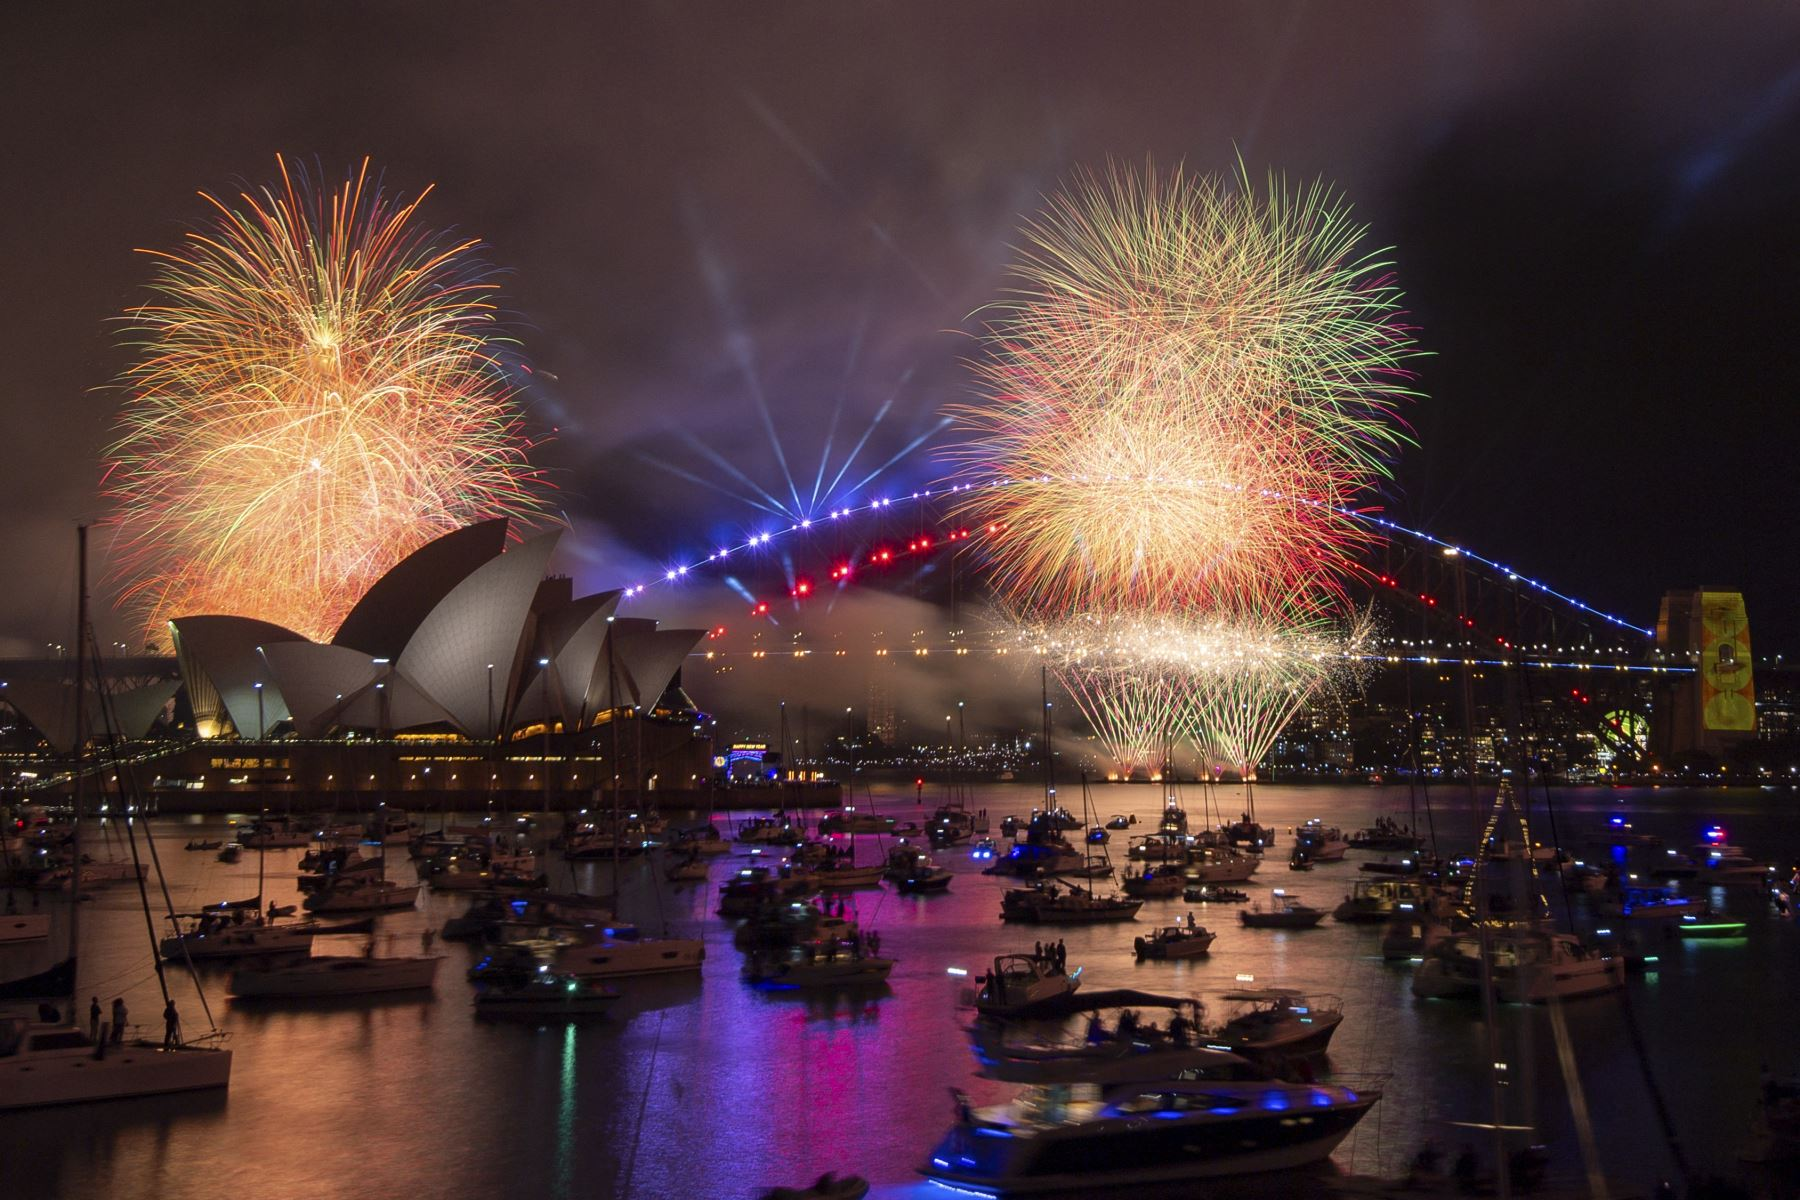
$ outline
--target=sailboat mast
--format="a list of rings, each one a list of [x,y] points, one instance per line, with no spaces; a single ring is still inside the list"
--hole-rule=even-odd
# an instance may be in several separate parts
[[[81,907],[82,833],[85,746],[88,739],[86,695],[88,603],[87,562],[87,525],[78,525],[78,581],[76,647],[75,700],[72,794],[74,829],[72,841],[74,859],[69,922],[70,992],[71,1020],[75,1020],[75,999],[79,994],[79,931]]]
[[[1047,666],[1041,666],[1040,677],[1042,708],[1042,735],[1044,755],[1045,812],[1052,810],[1055,792],[1053,746],[1052,741],[1053,734],[1052,711],[1047,692]]]

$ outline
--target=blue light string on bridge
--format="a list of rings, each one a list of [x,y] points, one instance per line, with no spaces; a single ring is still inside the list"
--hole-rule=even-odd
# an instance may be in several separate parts
[[[970,483],[953,485],[944,489],[923,489],[902,497],[881,497],[863,505],[850,505],[833,509],[822,520],[802,519],[781,529],[754,534],[741,545],[723,547],[702,559],[668,568],[661,578],[629,586],[622,593],[627,599],[642,594],[648,586],[679,581],[692,571],[726,560],[730,555],[768,545],[773,539],[811,530],[815,526],[857,515],[889,510],[897,499],[903,504],[971,490],[979,486],[996,487],[1052,482],[1047,476],[1029,480],[997,480],[985,485]],[[1278,493],[1266,493],[1275,499],[1287,499],[1312,507],[1321,508],[1362,523],[1383,527],[1442,548],[1447,555],[1466,557],[1582,611],[1648,638],[1654,636],[1654,631],[1597,608],[1482,555],[1390,519],[1304,497],[1288,497]],[[1232,489],[1230,484],[1217,484],[1222,488]],[[1168,481],[1153,481],[1165,485]]]

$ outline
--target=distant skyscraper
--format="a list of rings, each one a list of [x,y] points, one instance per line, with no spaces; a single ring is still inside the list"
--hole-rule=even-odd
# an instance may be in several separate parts
[[[886,659],[877,658],[870,674],[867,711],[867,722],[870,735],[888,746],[895,746],[898,732],[893,702],[885,677],[888,664]]]

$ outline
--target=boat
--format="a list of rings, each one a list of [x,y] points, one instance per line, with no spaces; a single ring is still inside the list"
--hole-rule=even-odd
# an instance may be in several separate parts
[[[1206,846],[1197,848],[1188,855],[1185,870],[1186,879],[1195,884],[1214,884],[1243,882],[1248,880],[1260,869],[1261,861],[1257,856],[1229,847]]]
[[[1314,818],[1304,823],[1295,833],[1294,850],[1296,854],[1304,853],[1308,860],[1318,863],[1341,861],[1351,846],[1337,827],[1325,826],[1320,819]]]
[[[910,869],[894,881],[898,890],[906,894],[920,894],[942,892],[947,890],[954,877],[953,872],[933,861],[928,855],[921,853],[915,856]]]
[[[0,915],[0,945],[24,942],[47,938],[50,930],[50,917],[45,913]]]
[[[115,1045],[97,1042],[79,1027],[0,1018],[0,1111],[228,1087],[232,1051],[204,1045],[168,1045],[129,1038]]]
[[[954,877],[952,872],[934,862],[929,855],[910,843],[904,841],[891,848],[882,871],[882,878],[895,883],[901,892],[916,893],[945,891]]]
[[[1221,1000],[1236,1007],[1232,1015],[1202,1039],[1211,1048],[1230,1051],[1255,1061],[1323,1053],[1343,1018],[1341,1003],[1335,995],[1312,994],[1286,988],[1240,989],[1221,994]]]
[[[665,868],[664,875],[667,880],[678,883],[691,882],[708,882],[710,875],[710,865],[695,852],[687,857]]]
[[[1086,839],[1090,844],[1103,845],[1109,842],[1111,834],[1102,826],[1097,825],[1088,831]]]
[[[705,957],[705,944],[697,939],[609,938],[598,943],[569,945],[558,948],[550,965],[553,970],[586,978],[619,978],[700,970]]]
[[[231,995],[241,998],[299,999],[431,989],[443,956],[411,956],[381,957],[365,956],[314,956],[298,962],[258,964],[233,971],[228,989]]]
[[[818,833],[822,837],[838,834],[887,834],[893,831],[895,822],[894,818],[881,816],[871,811],[865,812],[847,805],[840,810],[822,815],[818,824]]]
[[[1115,831],[1128,829],[1133,819],[1123,815],[1113,815],[1105,824],[1106,829]]]
[[[970,858],[980,861],[993,861],[997,852],[997,844],[995,839],[991,837],[983,837],[972,844],[970,851]]]
[[[1381,1097],[1379,1092],[1358,1092],[1332,1085],[1152,1078],[1107,1086],[1091,1098],[1067,1099],[1066,1085],[1004,1104],[974,1109],[961,1100],[957,1122],[919,1170],[928,1180],[985,1197],[1070,1192],[1086,1195],[1134,1186],[1233,1176],[1300,1167],[1324,1160]]]
[[[1138,960],[1155,959],[1162,960],[1200,956],[1208,953],[1217,934],[1193,923],[1191,913],[1187,923],[1157,929],[1148,937],[1139,937],[1134,940],[1134,950]]]
[[[974,834],[987,832],[987,821],[985,815],[970,813],[960,805],[946,805],[938,808],[927,826],[927,838],[935,848],[942,848],[968,841]]]
[[[1046,898],[1032,908],[1029,919],[1041,924],[1077,924],[1134,920],[1143,900],[1099,896],[1088,890],[1071,886],[1060,891],[1052,888]]]
[[[1409,852],[1419,850],[1425,841],[1408,826],[1386,817],[1378,817],[1373,827],[1355,831],[1346,839],[1351,849],[1386,852],[1391,851]]]
[[[1159,832],[1170,835],[1185,836],[1188,831],[1188,817],[1177,798],[1172,794],[1165,797],[1165,803],[1158,821]]]
[[[351,877],[337,880],[328,887],[307,897],[303,903],[305,908],[316,913],[387,911],[414,907],[420,890],[419,885],[403,885],[379,878],[373,879]]]
[[[1359,864],[1359,870],[1366,873],[1393,876],[1411,876],[1420,874],[1423,868],[1422,862],[1414,857],[1405,857],[1398,859],[1385,859],[1366,861]]]
[[[245,848],[264,849],[295,848],[307,846],[314,838],[316,831],[310,827],[302,826],[291,818],[279,816],[265,816],[237,839]]]
[[[1619,889],[1615,897],[1600,902],[1596,907],[1607,916],[1628,920],[1678,920],[1690,917],[1704,917],[1710,914],[1710,906],[1703,897],[1681,895],[1668,888],[1647,888],[1626,886]]]
[[[225,843],[221,840],[190,840],[183,848],[188,851],[201,851],[212,852],[221,849]]]
[[[1625,958],[1607,947],[1589,947],[1574,935],[1532,928],[1502,926],[1487,933],[1489,967],[1496,996],[1507,1003],[1537,1003],[1605,993],[1624,986]],[[1415,968],[1412,989],[1417,997],[1480,997],[1483,986],[1483,938],[1478,930],[1447,938]]]
[[[241,859],[244,848],[240,843],[231,842],[226,844],[218,851],[217,860],[222,863],[231,864],[237,864]]]
[[[1689,914],[1682,916],[1672,931],[1684,938],[1723,939],[1743,937],[1748,927],[1745,921],[1718,918],[1714,916]]]
[[[1187,862],[1190,856],[1191,841],[1186,834],[1160,832],[1132,838],[1126,854],[1132,860],[1181,864]]]
[[[738,842],[748,844],[773,844],[796,845],[805,840],[804,830],[786,818],[785,814],[778,813],[768,817],[750,818],[739,825],[736,836]]]
[[[1017,1016],[1046,1006],[1056,1000],[1073,994],[1081,985],[1081,969],[1065,972],[1055,970],[1046,959],[1024,954],[996,956],[989,972],[978,979],[980,986],[974,997],[974,1005],[979,1012],[992,1016]]]
[[[1061,874],[1084,861],[1080,852],[1066,842],[1059,839],[1052,841],[1027,841],[1013,843],[1005,856],[998,859],[983,873],[1001,875],[1011,875],[1021,878],[1033,878]]]
[[[1274,828],[1262,826],[1248,813],[1244,813],[1238,821],[1222,826],[1220,831],[1228,845],[1259,850],[1275,845],[1276,835]]]
[[[781,989],[827,988],[877,984],[886,981],[894,961],[869,953],[859,936],[848,940],[833,938],[802,942],[773,954],[751,953],[743,970],[744,979],[760,986]]]
[[[1137,875],[1127,874],[1122,881],[1122,888],[1127,896],[1144,899],[1164,899],[1178,897],[1185,888],[1185,878],[1180,867],[1170,866],[1159,869],[1147,868]]]
[[[677,835],[672,845],[673,849],[689,854],[714,855],[728,853],[730,849],[730,844],[711,823],[682,831]]]
[[[1333,911],[1333,919],[1340,922],[1383,922],[1397,914],[1428,911],[1434,894],[1428,885],[1411,879],[1354,880],[1351,890]]]
[[[1450,927],[1422,909],[1414,912],[1397,912],[1389,918],[1383,930],[1381,945],[1383,959],[1387,961],[1418,959],[1430,954],[1450,935]]]
[[[558,973],[542,967],[512,979],[494,978],[477,986],[474,997],[474,1010],[477,1017],[491,1019],[517,1018],[539,1020],[576,1018],[604,1013],[621,997],[617,990],[576,976]]]
[[[760,866],[741,868],[721,886],[718,914],[727,918],[749,916],[768,903],[777,902],[806,894],[814,890],[808,877],[795,875],[786,863],[774,867]]]
[[[1258,903],[1238,912],[1240,923],[1248,928],[1306,929],[1316,927],[1326,914],[1324,910],[1311,907],[1299,902],[1298,897],[1278,888],[1272,891],[1270,905],[1266,909]]]
[[[1182,893],[1184,900],[1190,903],[1246,903],[1249,899],[1248,893],[1236,889],[1208,884],[1195,885],[1189,884]]]
[[[848,857],[837,857],[822,863],[811,871],[812,880],[821,891],[831,892],[862,887],[879,886],[885,876],[887,868],[885,863],[870,864],[860,867],[854,866]]]

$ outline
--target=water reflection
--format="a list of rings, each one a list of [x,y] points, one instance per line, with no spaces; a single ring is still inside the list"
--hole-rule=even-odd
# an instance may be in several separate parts
[[[7,1157],[6,1196],[149,1195],[215,1200],[265,1195],[320,1197],[427,1194],[460,1200],[506,1196],[736,1196],[832,1170],[866,1174],[884,1195],[917,1192],[911,1170],[949,1122],[948,1087],[963,1087],[984,1104],[1006,1088],[975,1079],[952,967],[982,972],[996,954],[1028,949],[1042,931],[1000,925],[999,896],[1008,881],[985,876],[961,846],[935,856],[956,874],[944,895],[900,896],[886,889],[854,893],[855,916],[898,962],[879,989],[820,994],[767,992],[743,984],[731,926],[712,915],[717,882],[746,858],[720,855],[709,887],[667,887],[647,863],[629,863],[620,883],[626,914],[648,930],[706,939],[704,973],[620,982],[624,997],[604,1020],[567,1026],[475,1021],[463,975],[475,948],[451,945],[434,995],[295,1004],[227,1001],[228,971],[206,971],[200,983],[237,1051],[231,1092],[0,1117],[0,1143],[38,1151]],[[1478,1006],[1411,998],[1409,965],[1379,959],[1380,925],[1292,931],[1240,929],[1233,905],[1193,905],[1151,900],[1133,924],[1056,929],[1087,986],[1190,995],[1228,990],[1240,976],[1341,995],[1347,1017],[1330,1047],[1333,1071],[1385,1077],[1383,1101],[1335,1155],[1340,1169],[1399,1171],[1427,1135],[1454,1146],[1446,1121],[1486,1119],[1490,1053]],[[1659,939],[1656,970],[1629,983],[1632,1004],[1679,1132],[1704,1169],[1731,1169],[1763,1061],[1782,1073],[1800,1061],[1800,1031],[1787,1009],[1800,977],[1800,929],[1769,917],[1749,888],[1711,889],[1715,902],[1750,925],[1743,940]],[[1651,1103],[1614,999],[1571,1003],[1564,1012],[1609,1170],[1647,1186],[1666,1169]],[[1708,820],[1726,819],[1734,841],[1778,861],[1800,855],[1800,832],[1785,816],[1788,794],[1659,791],[1559,793],[1560,828],[1581,837],[1623,808],[1636,828],[1687,847]],[[161,1010],[134,895],[111,891],[84,910],[83,994],[122,995],[140,1016]],[[1503,1029],[1547,1139],[1572,1147],[1546,1013],[1517,1007],[1502,1014]],[[1319,814],[1349,829],[1406,806],[1403,788],[1259,788],[1258,815],[1284,829]],[[165,852],[175,906],[255,891],[256,861],[220,865],[211,854]],[[1137,962],[1131,937],[1189,912],[1220,936],[1205,959]],[[1299,875],[1274,862],[1243,889],[1260,899],[1278,885],[1328,907],[1358,878],[1358,856]],[[427,894],[418,910],[380,918],[399,952],[464,908],[465,898]],[[1101,811],[1152,815],[1159,790],[1121,786],[1096,792]],[[1034,788],[979,788],[974,802],[996,816],[1031,808]],[[559,885],[611,891],[609,864],[554,872]],[[292,864],[287,853],[269,855],[271,898],[288,904]],[[1437,832],[1466,848],[1474,826],[1439,803]],[[922,821],[909,786],[878,797],[888,815]],[[1293,1179],[1217,1188],[1217,1195],[1293,1194]],[[24,974],[28,958],[0,948],[0,974]],[[199,1011],[184,980],[176,993],[191,1024]],[[210,834],[211,827],[185,823],[179,836]],[[859,862],[879,852],[867,838]]]

